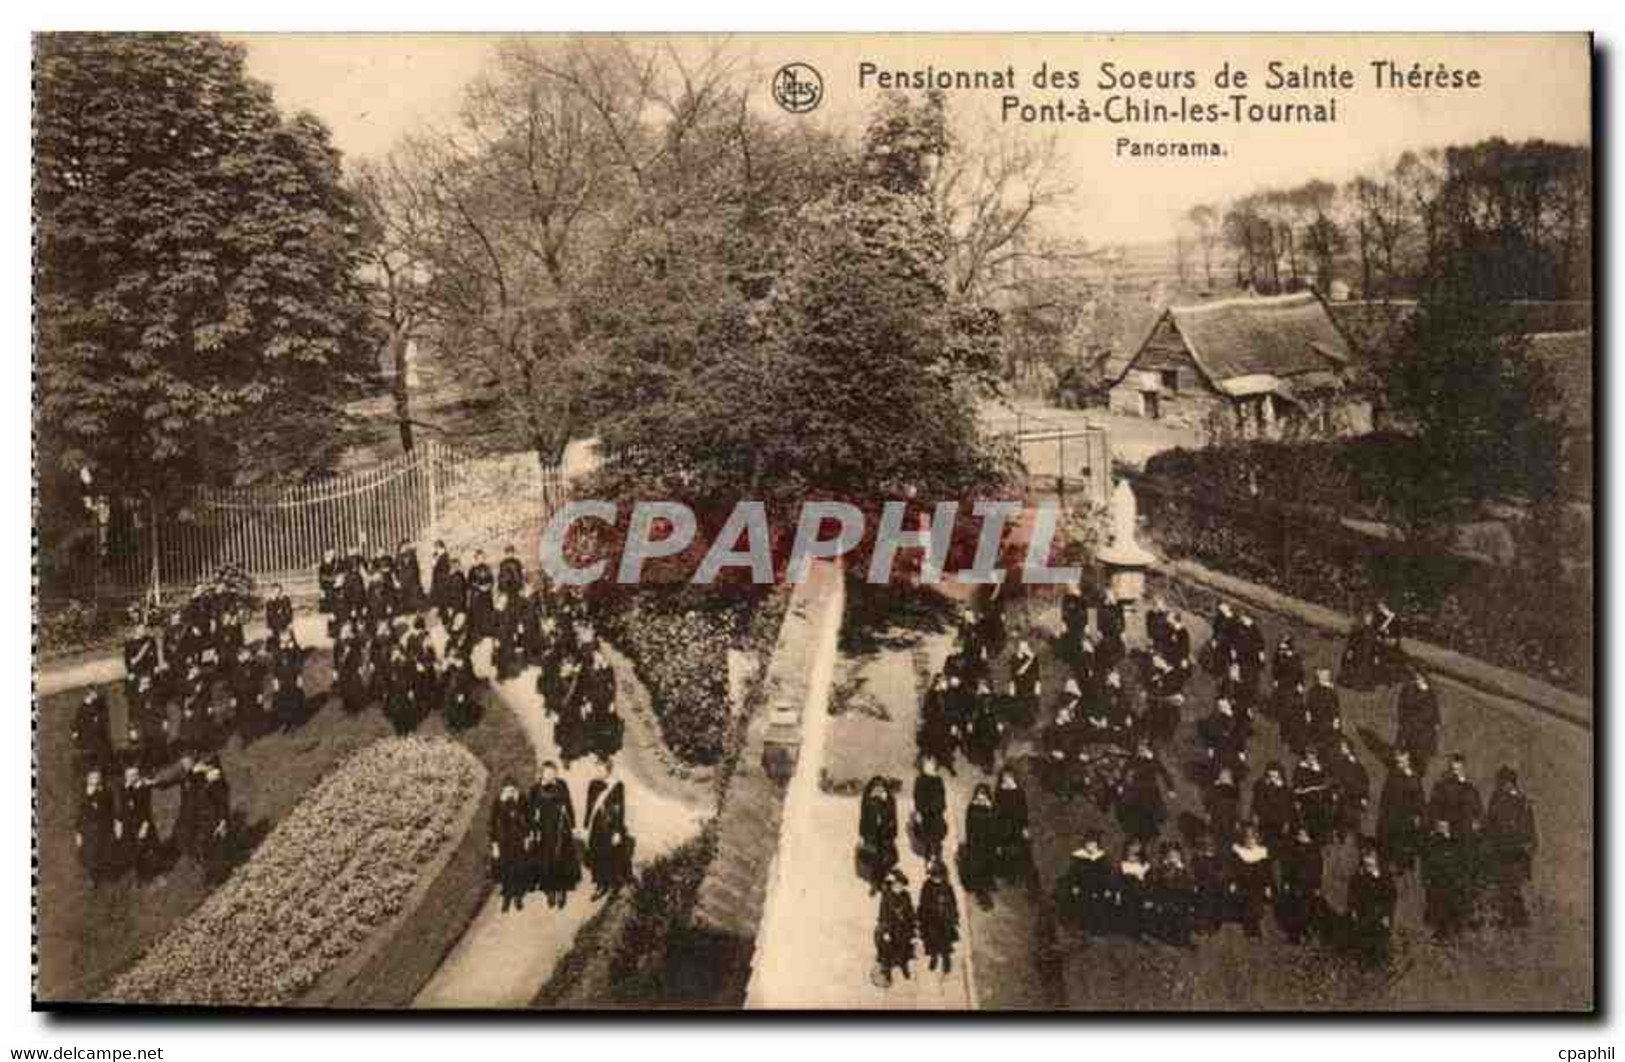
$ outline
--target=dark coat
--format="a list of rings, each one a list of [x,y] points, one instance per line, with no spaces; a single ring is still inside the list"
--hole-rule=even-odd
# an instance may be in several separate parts
[[[1421,778],[1392,770],[1385,779],[1379,802],[1376,830],[1377,839],[1384,859],[1402,871],[1409,868],[1414,860],[1424,825],[1426,805]]]
[[[894,891],[888,886],[881,895],[874,937],[878,964],[887,971],[910,964],[913,958],[913,944],[917,925],[913,903],[906,891]]]
[[[1474,833],[1483,817],[1484,811],[1482,800],[1476,788],[1470,781],[1447,775],[1435,782],[1430,796],[1428,809],[1430,821],[1444,820],[1450,823],[1451,831],[1456,838],[1468,838]]]
[[[916,778],[913,790],[914,812],[917,827],[921,840],[931,844],[939,843],[946,837],[946,791],[943,779],[936,775],[921,775]]]
[[[953,890],[947,881],[932,878],[922,885],[917,912],[918,933],[928,954],[950,953],[959,938],[959,912]]]
[[[581,873],[573,833],[576,823],[573,801],[566,783],[561,779],[556,779],[550,784],[536,783],[531,790],[529,802],[532,854],[537,886],[545,891],[568,891],[580,881]]]
[[[619,780],[606,781],[600,777],[589,784],[586,807],[587,832],[586,863],[596,885],[602,888],[611,888],[629,881],[631,873],[631,839],[626,826],[625,788]]]

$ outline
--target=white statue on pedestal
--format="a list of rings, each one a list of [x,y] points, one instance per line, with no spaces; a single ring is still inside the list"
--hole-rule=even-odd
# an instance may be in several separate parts
[[[1137,540],[1137,500],[1131,487],[1125,480],[1119,480],[1111,495],[1109,508],[1110,522],[1110,542],[1099,554],[1099,560],[1113,567],[1144,568],[1156,562],[1156,556],[1142,547]]]

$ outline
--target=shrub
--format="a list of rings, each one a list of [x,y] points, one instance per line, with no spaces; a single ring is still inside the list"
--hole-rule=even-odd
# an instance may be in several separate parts
[[[1586,635],[1592,613],[1592,587],[1585,571],[1566,574],[1550,565],[1506,567],[1457,556],[1444,549],[1375,538],[1304,511],[1230,503],[1158,487],[1144,492],[1149,526],[1161,549],[1172,559],[1186,558],[1299,598],[1352,614],[1382,598],[1406,618],[1410,635],[1583,693],[1589,692],[1592,680],[1591,641]]]
[[[578,933],[571,948],[531,1004],[538,1008],[629,1007],[638,1008],[702,1006],[712,1003],[687,967],[693,913],[699,889],[716,851],[716,830],[713,822],[696,837],[647,865],[633,888],[602,908]]]
[[[118,632],[120,618],[116,612],[80,600],[70,600],[63,607],[40,612],[37,630],[40,651],[47,653],[67,652],[88,647],[110,638]]]
[[[422,877],[460,838],[453,829],[482,790],[483,770],[474,755],[458,743],[443,739],[403,738],[378,741],[353,755],[313,788],[233,876],[113,985],[113,1000],[159,1004],[284,1005],[294,1002],[398,915]]]
[[[676,586],[653,586],[602,597],[597,603],[598,624],[605,637],[628,654],[649,691],[664,741],[677,757],[687,763],[710,766],[721,761],[731,728],[732,711],[728,686],[728,650],[749,635],[753,613],[765,594],[736,588]]]

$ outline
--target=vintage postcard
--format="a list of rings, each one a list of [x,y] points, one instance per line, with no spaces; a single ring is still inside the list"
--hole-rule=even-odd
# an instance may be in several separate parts
[[[35,798],[34,1006],[339,1010],[683,1010],[1583,1013],[1596,1009],[1593,42],[1588,35],[537,35],[42,33],[33,37]]]

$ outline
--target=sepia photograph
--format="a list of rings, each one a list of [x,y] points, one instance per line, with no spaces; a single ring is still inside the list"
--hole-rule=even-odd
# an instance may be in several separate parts
[[[1599,1009],[1596,679],[1594,39],[1588,34],[313,33],[37,32],[32,35],[33,1010],[74,1013],[745,1012],[1591,1015]]]

